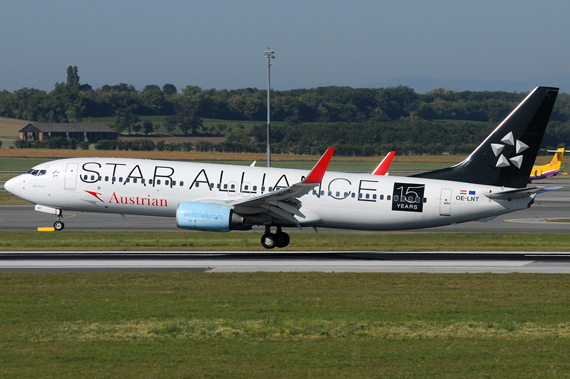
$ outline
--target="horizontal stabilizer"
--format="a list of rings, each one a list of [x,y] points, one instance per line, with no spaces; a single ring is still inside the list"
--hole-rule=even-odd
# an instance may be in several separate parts
[[[523,188],[512,190],[497,192],[493,192],[485,195],[486,197],[497,200],[508,200],[522,198],[527,197],[531,194],[537,193],[544,189],[544,187],[526,187],[528,188]]]

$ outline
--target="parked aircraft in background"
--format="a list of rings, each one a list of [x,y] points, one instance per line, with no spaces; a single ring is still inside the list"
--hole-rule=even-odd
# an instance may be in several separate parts
[[[550,163],[540,166],[533,166],[530,177],[530,180],[542,179],[551,177],[556,175],[562,172],[561,167],[562,159],[564,154],[565,148],[560,148],[556,150],[549,150],[549,152],[554,152],[555,154],[552,159]]]
[[[464,161],[452,167],[407,177],[334,172],[326,171],[334,149],[328,149],[311,171],[290,169],[152,160],[108,158],[75,158],[52,161],[35,166],[28,173],[14,178],[5,183],[5,188],[12,193],[37,205],[36,210],[55,214],[58,219],[53,226],[57,230],[63,229],[63,210],[175,217],[177,226],[185,229],[209,231],[247,230],[256,225],[266,226],[260,243],[267,248],[288,246],[290,238],[282,227],[320,227],[365,230],[396,230],[432,227],[476,220],[486,220],[531,206],[540,187],[527,187],[528,180],[558,93],[558,88],[537,87],[522,102]]]
[[[372,175],[387,175],[388,170],[394,157],[396,153],[395,151],[390,151],[386,156],[381,162],[375,169],[372,173]]]

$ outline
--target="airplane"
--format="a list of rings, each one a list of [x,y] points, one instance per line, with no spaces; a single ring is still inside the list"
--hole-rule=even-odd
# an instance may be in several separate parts
[[[390,151],[386,156],[374,170],[371,175],[387,175],[390,165],[396,153],[396,151]]]
[[[64,228],[63,211],[77,211],[174,217],[179,228],[202,231],[248,230],[255,226],[265,226],[260,244],[267,249],[287,247],[291,239],[283,227],[313,227],[317,232],[319,227],[375,231],[404,230],[440,226],[478,220],[488,220],[500,215],[530,207],[542,187],[526,186],[558,93],[558,88],[537,87],[514,109],[466,159],[451,167],[405,177],[326,171],[335,148],[329,148],[309,173],[305,170],[137,159],[103,158],[71,158],[42,163],[5,183],[5,190],[36,205],[35,210],[58,216],[53,228],[60,231]]]
[[[554,152],[555,154],[552,159],[550,163],[540,166],[533,166],[530,177],[530,180],[542,179],[551,177],[557,175],[563,171],[560,169],[565,149],[563,148],[559,148],[556,150],[550,150],[547,152]]]

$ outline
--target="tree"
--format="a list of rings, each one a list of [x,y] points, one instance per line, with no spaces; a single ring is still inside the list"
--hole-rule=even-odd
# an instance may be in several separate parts
[[[147,120],[145,120],[142,124],[143,132],[147,135],[153,132],[154,130],[154,126],[152,122]]]
[[[162,90],[158,86],[154,85],[147,85],[141,93],[140,96],[142,101],[142,105],[148,109],[152,114],[161,114],[164,108],[165,96]]]
[[[169,134],[173,134],[177,124],[175,116],[168,116],[164,118],[163,125],[168,135]]]
[[[167,97],[173,95],[177,93],[177,88],[172,84],[168,84],[168,83],[164,85],[162,89],[163,92]]]
[[[131,134],[131,130],[135,124],[136,124],[140,121],[140,117],[134,114],[131,110],[127,108],[128,109],[119,109],[115,112],[114,123],[115,130],[119,133],[123,132],[124,130],[128,130],[128,133]]]

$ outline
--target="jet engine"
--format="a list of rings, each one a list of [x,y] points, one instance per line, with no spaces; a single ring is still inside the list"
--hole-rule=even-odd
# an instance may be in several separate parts
[[[185,202],[178,205],[176,215],[177,225],[179,228],[203,231],[213,231],[226,232],[235,229],[243,229],[244,217],[234,213],[233,209],[227,206],[207,203],[195,202]]]

